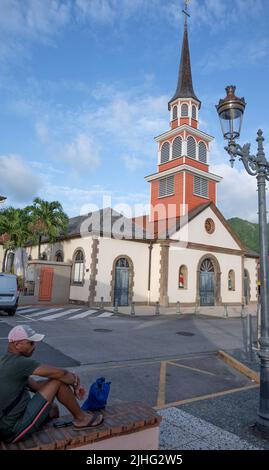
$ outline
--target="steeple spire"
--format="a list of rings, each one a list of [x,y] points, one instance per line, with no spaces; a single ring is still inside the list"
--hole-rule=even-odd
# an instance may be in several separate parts
[[[184,13],[185,17],[183,44],[182,48],[177,87],[176,91],[172,99],[168,102],[168,107],[170,111],[170,104],[178,98],[192,98],[198,101],[200,108],[201,102],[197,97],[195,93],[193,88],[191,67],[189,46],[188,35],[188,27],[187,18],[190,16],[187,10],[188,4],[187,0],[185,0],[185,10],[181,11]]]

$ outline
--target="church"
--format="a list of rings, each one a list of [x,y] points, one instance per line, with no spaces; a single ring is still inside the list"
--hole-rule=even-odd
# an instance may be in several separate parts
[[[217,208],[217,187],[222,178],[210,172],[209,161],[210,147],[213,137],[199,129],[199,114],[202,103],[195,94],[192,78],[187,19],[185,24],[178,79],[175,93],[168,104],[169,116],[169,129],[154,139],[157,144],[157,170],[144,178],[150,185],[151,210],[149,215],[129,219],[109,208],[70,219],[67,235],[52,246],[43,239],[44,271],[39,280],[46,286],[47,297],[39,296],[40,300],[50,300],[48,287],[52,282],[53,271],[58,266],[71,266],[68,282],[69,301],[96,306],[102,301],[104,305],[128,306],[133,302],[138,305],[150,305],[159,302],[163,307],[174,306],[178,302],[184,307],[237,306],[257,302],[258,288],[258,255],[248,251]],[[28,259],[36,259],[38,250],[36,246],[27,246]],[[4,257],[0,246],[0,258]],[[45,264],[51,267],[46,272]]]

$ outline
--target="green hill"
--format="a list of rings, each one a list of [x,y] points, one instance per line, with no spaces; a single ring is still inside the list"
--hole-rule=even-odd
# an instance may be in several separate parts
[[[259,228],[258,224],[254,223],[238,218],[232,218],[227,221],[248,249],[253,250],[259,253]],[[268,232],[269,235],[269,229]]]

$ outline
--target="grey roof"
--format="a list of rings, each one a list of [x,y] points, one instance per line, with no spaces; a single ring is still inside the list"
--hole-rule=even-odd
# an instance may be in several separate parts
[[[192,98],[198,101],[201,106],[201,101],[197,97],[194,91],[193,87],[190,56],[188,37],[188,33],[187,26],[185,26],[181,56],[178,78],[177,88],[175,94],[169,102],[168,107],[170,111],[170,104],[178,98]]]
[[[71,218],[70,217],[67,232],[64,238],[69,238],[79,236],[85,236],[91,233],[92,234],[98,236],[108,236],[106,237],[134,240],[145,240],[150,238],[150,237],[145,230],[130,219],[110,208],[107,208],[84,215]]]

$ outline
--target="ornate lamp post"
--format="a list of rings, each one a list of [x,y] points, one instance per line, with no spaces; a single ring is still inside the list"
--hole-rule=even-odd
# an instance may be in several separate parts
[[[258,150],[256,156],[250,154],[250,143],[240,146],[236,141],[240,136],[241,125],[246,104],[244,98],[239,98],[235,96],[235,86],[229,86],[226,88],[227,96],[223,99],[221,99],[216,107],[220,118],[224,138],[228,140],[228,146],[224,148],[230,156],[230,161],[232,168],[235,161],[235,157],[239,157],[248,173],[257,178],[258,194],[259,222],[260,256],[261,302],[261,320],[260,357],[260,399],[257,423],[258,430],[269,432],[269,284],[268,250],[267,227],[266,196],[266,180],[269,181],[269,162],[266,161],[263,144],[264,140],[263,133],[260,129],[257,134]]]

